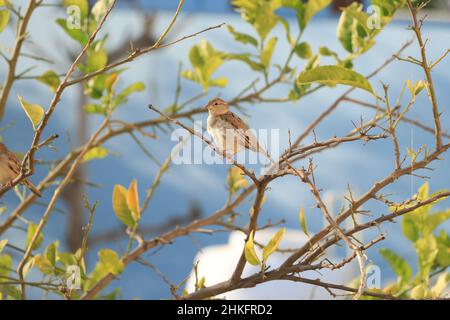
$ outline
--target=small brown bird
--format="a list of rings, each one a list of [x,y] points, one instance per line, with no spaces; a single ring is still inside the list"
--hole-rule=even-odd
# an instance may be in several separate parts
[[[7,147],[2,143],[0,143],[0,184],[3,185],[7,184],[11,182],[20,174],[21,168],[21,164],[15,154],[7,149]],[[40,197],[42,196],[41,192],[27,179],[24,179],[21,183],[31,190],[34,194]]]
[[[213,139],[216,146],[218,147],[219,151],[225,151],[233,156],[237,153],[245,149],[248,149],[253,151],[262,153],[270,159],[268,152],[261,147],[253,133],[243,121],[242,119],[229,110],[228,103],[220,98],[216,98],[208,102],[207,107],[209,114],[207,121],[207,130]]]

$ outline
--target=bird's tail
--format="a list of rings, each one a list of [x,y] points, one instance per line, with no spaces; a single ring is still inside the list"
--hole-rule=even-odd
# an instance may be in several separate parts
[[[25,180],[23,184],[27,187],[28,187],[30,191],[34,193],[36,196],[41,197],[42,197],[42,195],[40,191],[27,179],[28,180]]]

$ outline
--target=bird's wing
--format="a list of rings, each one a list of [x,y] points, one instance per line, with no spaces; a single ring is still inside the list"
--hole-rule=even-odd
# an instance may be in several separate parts
[[[21,163],[19,161],[16,155],[12,152],[8,151],[7,154],[8,167],[15,175],[15,177],[20,174]]]
[[[247,148],[255,151],[258,147],[258,143],[256,138],[253,133],[249,129],[249,128],[243,121],[243,120],[231,112],[227,112],[221,116],[223,120],[230,124],[236,131],[240,138],[242,139],[245,146]]]

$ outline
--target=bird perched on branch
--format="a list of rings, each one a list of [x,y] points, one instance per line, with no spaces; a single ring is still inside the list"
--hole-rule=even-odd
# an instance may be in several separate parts
[[[216,98],[208,102],[206,107],[209,113],[207,121],[207,130],[213,139],[216,146],[221,152],[225,151],[232,156],[241,151],[247,149],[261,153],[270,159],[270,156],[267,151],[260,146],[254,134],[243,121],[242,119],[229,110],[228,103],[220,98]]]
[[[10,183],[20,174],[21,168],[21,164],[15,154],[7,149],[7,147],[2,143],[0,143],[0,184],[3,185]],[[31,190],[34,194],[40,197],[42,196],[41,192],[27,179],[24,179],[21,183]]]

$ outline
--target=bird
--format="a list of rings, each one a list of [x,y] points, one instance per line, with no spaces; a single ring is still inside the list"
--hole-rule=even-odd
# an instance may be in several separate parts
[[[225,152],[232,156],[241,151],[247,149],[260,153],[271,159],[269,153],[259,145],[257,139],[253,133],[239,116],[230,111],[227,102],[219,98],[216,98],[209,101],[205,108],[208,110],[207,127],[207,131],[213,139],[214,143],[220,152]]]
[[[18,159],[16,155],[12,152],[8,150],[8,149],[4,144],[0,142],[0,184],[3,185],[10,183],[20,174],[21,168],[21,164]],[[27,187],[32,192],[38,197],[42,197],[41,193],[28,179],[24,179],[21,183]]]

